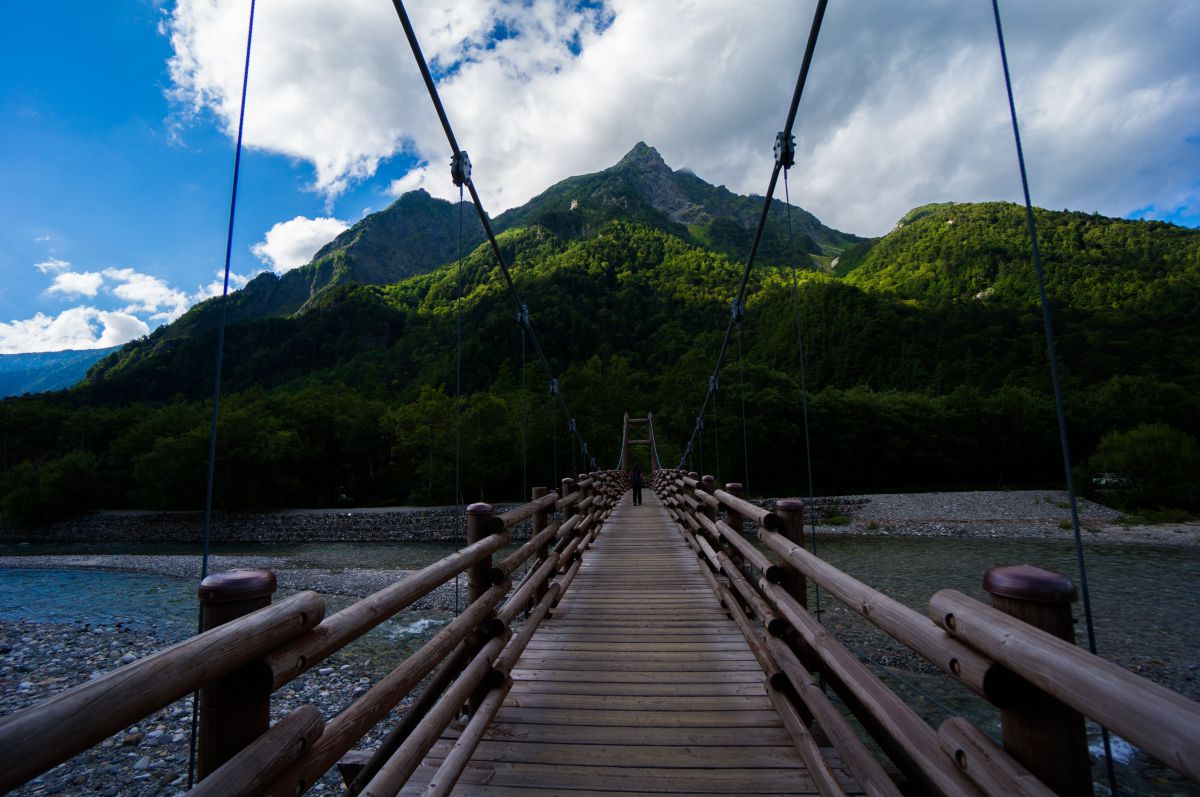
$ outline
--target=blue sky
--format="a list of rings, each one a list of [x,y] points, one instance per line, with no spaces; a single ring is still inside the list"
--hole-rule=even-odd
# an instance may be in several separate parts
[[[207,294],[222,265],[248,0],[109,0],[105,3],[19,4],[9,9],[0,48],[0,276],[0,353],[113,344],[144,334]],[[498,214],[564,177],[609,166],[638,139],[659,147],[669,163],[742,193],[761,193],[811,14],[811,3],[765,2],[749,11],[711,0],[711,8],[687,11],[668,3],[469,0],[450,4],[413,1],[409,7],[488,206]],[[243,279],[261,270],[294,268],[340,230],[413,187],[450,197],[445,148],[389,2],[382,0],[275,0],[259,4],[232,269]],[[859,234],[883,234],[909,207],[932,201],[1019,198],[989,5],[924,1],[902,12],[887,5],[867,18],[850,7],[830,8],[798,126],[798,168],[792,177],[795,200],[828,223]],[[1003,3],[1036,204],[1200,225],[1200,4],[1162,0],[1132,9],[1120,2]]]

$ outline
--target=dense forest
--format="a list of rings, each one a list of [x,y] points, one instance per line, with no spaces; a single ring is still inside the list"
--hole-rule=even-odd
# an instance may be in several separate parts
[[[1022,208],[1004,203],[929,206],[912,212],[888,236],[869,242],[846,236],[832,273],[820,267],[836,255],[829,243],[789,247],[752,273],[745,321],[726,361],[692,468],[748,483],[753,495],[796,494],[806,482],[795,316],[804,332],[816,488],[819,493],[1061,485],[1061,459]],[[225,509],[453,501],[456,262],[387,285],[335,284],[291,315],[245,320],[227,331],[215,499]],[[1200,472],[1200,232],[1160,223],[1117,220],[1080,213],[1037,212],[1058,339],[1073,447],[1082,484],[1127,509],[1200,509],[1195,475]],[[532,219],[501,234],[501,244],[580,431],[604,468],[616,463],[623,413],[653,412],[663,462],[678,462],[705,392],[742,265],[703,236],[651,219],[593,219],[594,228],[547,227]],[[72,391],[0,401],[0,501],[7,523],[33,523],[50,516],[99,508],[198,508],[203,492],[215,332],[200,325],[184,336],[163,328],[107,357]],[[584,467],[561,414],[552,410],[545,371],[523,342],[514,307],[489,249],[479,246],[464,259],[462,446],[464,499],[506,500]],[[747,423],[748,467],[742,452],[742,401]],[[785,252],[803,259],[803,269],[789,269]],[[216,299],[193,312],[212,315]]]

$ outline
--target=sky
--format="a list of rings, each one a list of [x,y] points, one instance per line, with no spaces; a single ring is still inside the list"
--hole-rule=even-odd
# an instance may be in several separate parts
[[[250,0],[107,0],[103,3],[21,3],[8,8],[0,48],[0,354],[117,345],[145,334],[220,290]],[[640,139],[656,147],[670,165],[744,194],[762,194],[770,174],[774,134],[783,126],[816,0],[455,0],[409,0],[410,15],[485,204],[493,215],[524,202],[560,179],[611,166]],[[383,0],[263,0],[256,8],[241,176],[231,255],[233,289],[264,269],[282,273],[303,264],[339,232],[415,187],[450,199],[449,151],[391,4]],[[862,235],[883,235],[912,206],[941,201],[1020,200],[1020,186],[990,3],[986,0],[849,0],[830,4],[796,125],[797,163],[791,173],[792,200],[831,226]],[[1003,0],[1001,6],[1034,203],[1039,206],[1200,225],[1200,4],[1193,0]]]

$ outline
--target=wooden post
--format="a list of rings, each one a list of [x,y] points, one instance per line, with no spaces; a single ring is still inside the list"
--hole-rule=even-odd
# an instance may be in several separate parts
[[[200,695],[197,776],[202,780],[269,730],[272,681],[270,670],[259,662],[251,662],[201,688]],[[200,584],[198,594],[201,606],[201,631],[207,631],[270,605],[276,582],[275,574],[265,570],[236,570],[208,575]]]
[[[704,475],[701,479],[703,489],[710,495],[714,493],[716,488],[715,479],[712,475]],[[715,506],[704,504],[704,513],[709,519],[715,521],[717,518],[717,510]]]
[[[495,516],[494,506],[481,502],[469,505],[467,509],[467,544],[479,542],[493,533],[492,520]],[[468,605],[473,603],[491,587],[491,576],[493,556],[489,555],[472,566],[468,571]]]
[[[1080,713],[1042,691],[1030,686],[1031,696],[1020,707],[1001,711],[1003,745],[1009,753],[1056,793],[1064,797],[1091,795],[1093,791],[1084,720]],[[983,589],[991,595],[993,607],[1001,611],[1068,642],[1075,642],[1071,606],[1076,597],[1076,588],[1068,577],[1030,565],[992,567],[984,576]]]
[[[774,510],[783,522],[779,533],[789,541],[803,548],[805,544],[804,525],[804,502],[796,499],[781,499],[776,501]],[[804,608],[808,609],[806,578],[797,568],[781,557],[781,564],[785,574],[781,584]]]

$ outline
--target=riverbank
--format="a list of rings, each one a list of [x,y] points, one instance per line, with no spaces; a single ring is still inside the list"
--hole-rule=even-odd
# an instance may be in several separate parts
[[[1050,490],[1016,490],[834,496],[816,498],[807,519],[816,521],[818,534],[920,537],[948,537],[1068,540],[1073,538],[1066,492]],[[319,543],[462,543],[462,526],[456,507],[385,507],[347,510],[297,510],[257,513],[216,513],[212,527],[213,545],[295,545]],[[11,529],[0,524],[0,544],[131,543],[195,544],[202,536],[202,513],[121,511],[101,512],[56,522],[34,529]],[[1086,543],[1200,546],[1200,521],[1169,524],[1127,524],[1119,512],[1085,499],[1079,499],[1080,520]],[[514,528],[514,540],[528,536],[527,523]],[[755,501],[768,509],[774,498]],[[514,504],[500,504],[496,511],[505,512]]]

